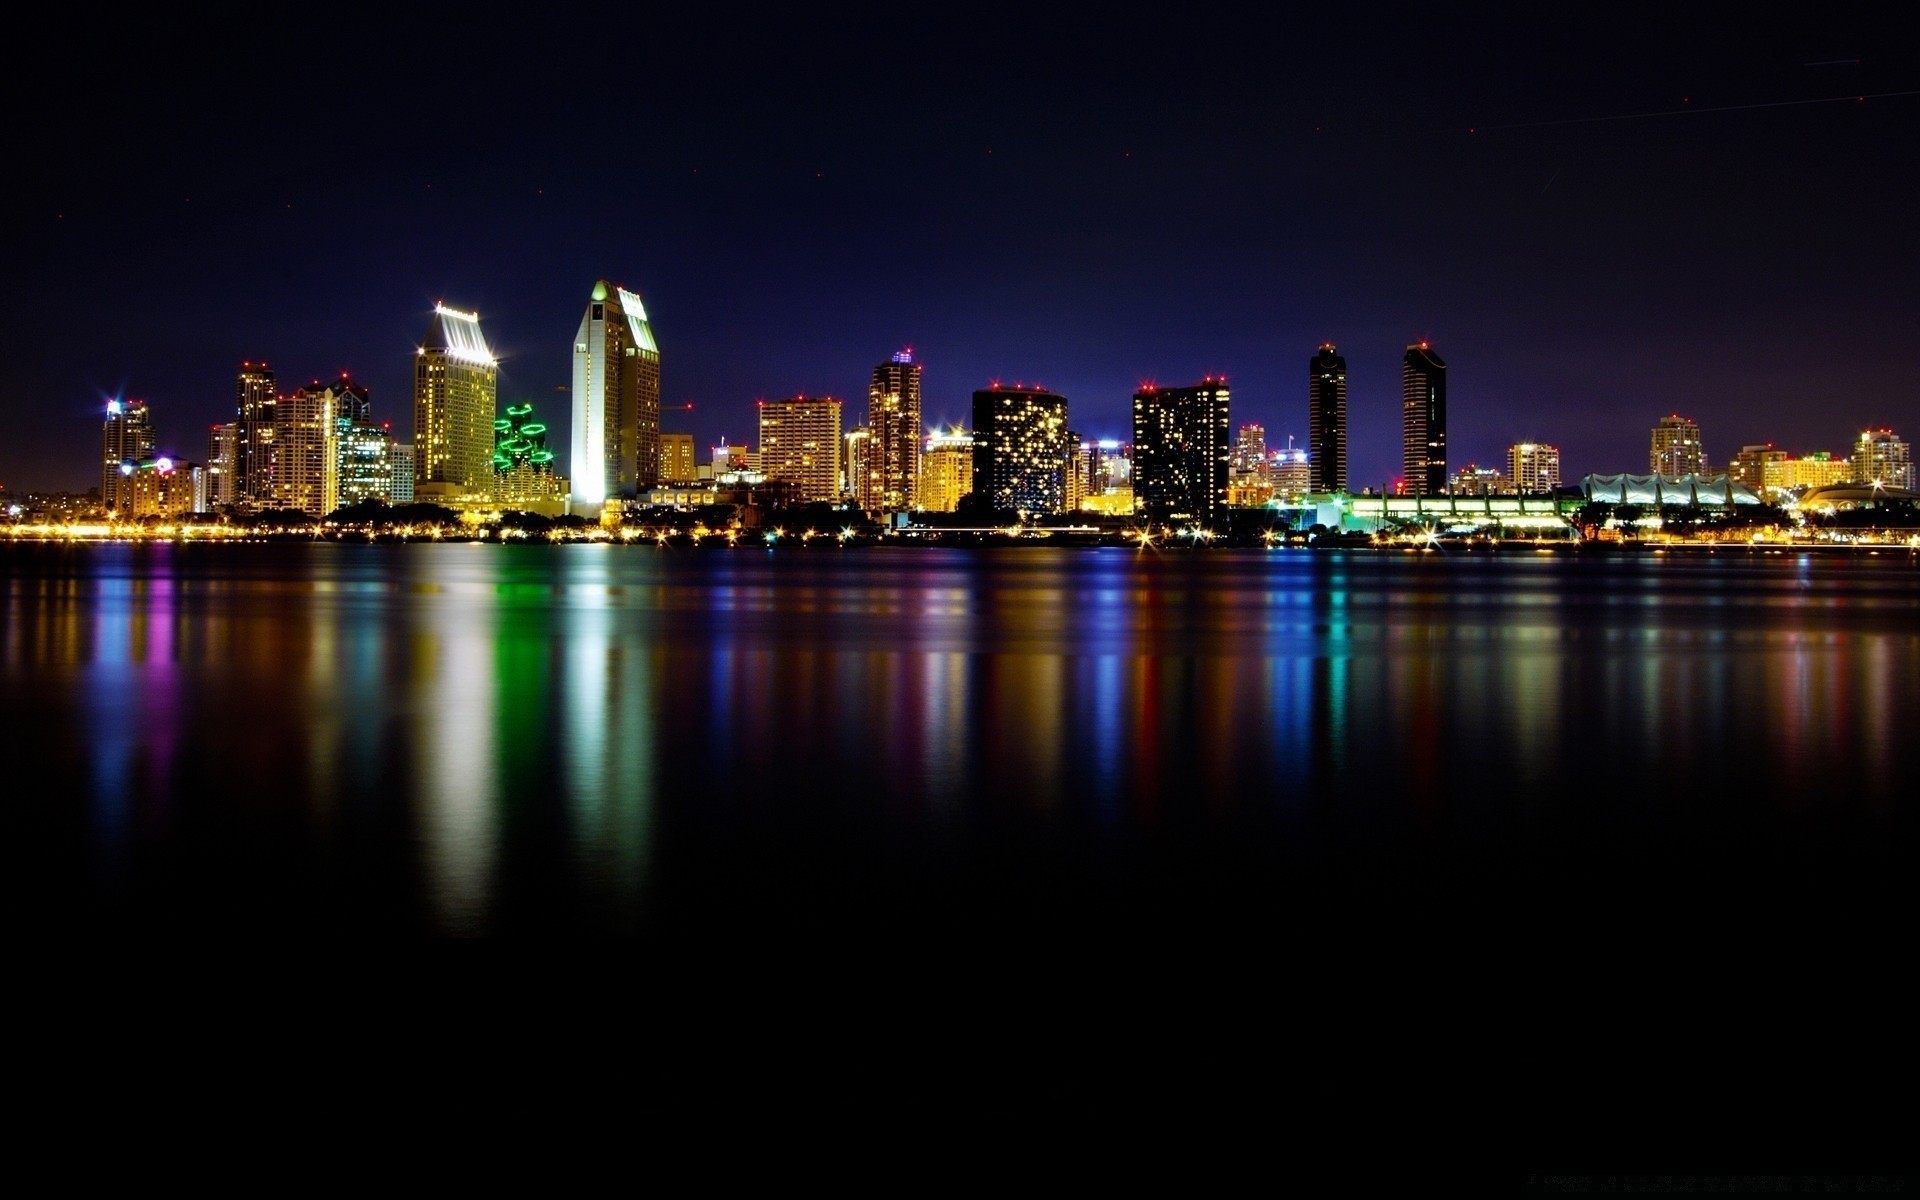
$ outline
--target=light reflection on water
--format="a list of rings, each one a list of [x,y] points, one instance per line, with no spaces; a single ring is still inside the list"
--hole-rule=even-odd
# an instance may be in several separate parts
[[[106,926],[254,925],[464,934],[565,929],[665,933],[935,917],[957,928],[1220,904],[1265,921],[1310,887],[1414,891],[1508,883],[1561,903],[1648,846],[1668,855],[1651,879],[1669,898],[1704,880],[1744,889],[1755,881],[1731,855],[1809,854],[1820,878],[1856,887],[1848,856],[1904,837],[1920,702],[1919,574],[1901,560],[1516,558],[1011,549],[740,552],[589,546],[319,545],[9,547],[0,563],[1,720],[50,767],[12,814],[43,852],[30,863],[62,913]]]

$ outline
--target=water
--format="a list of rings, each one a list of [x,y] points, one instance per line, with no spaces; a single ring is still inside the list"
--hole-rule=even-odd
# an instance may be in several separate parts
[[[0,724],[8,738],[8,864],[42,933],[181,937],[633,934],[653,944],[986,944],[1041,954],[1088,945],[1222,947],[1279,961],[1306,945],[1437,947],[1500,963],[1872,943],[1900,935],[1920,728],[1920,570],[1903,554],[1835,559],[1745,553],[1621,556],[1002,549],[682,550],[600,545],[14,545],[0,548]]]

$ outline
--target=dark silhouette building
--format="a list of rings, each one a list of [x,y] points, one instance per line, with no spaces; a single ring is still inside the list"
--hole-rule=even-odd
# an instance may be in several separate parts
[[[1347,365],[1344,358],[1335,353],[1336,347],[1330,342],[1322,345],[1309,364],[1309,490],[1316,493],[1346,491],[1348,487],[1348,416]]]
[[[984,505],[997,514],[1016,513],[1023,517],[1046,516],[1064,512],[1066,459],[1067,398],[1043,389],[995,387],[972,393],[974,509]]]
[[[1403,360],[1403,466],[1404,488],[1407,495],[1431,496],[1444,494],[1447,490],[1446,403],[1446,364],[1424,341],[1409,346]]]
[[[1133,485],[1136,511],[1155,521],[1185,519],[1209,524],[1224,515],[1232,444],[1229,425],[1229,390],[1226,379],[1208,376],[1195,386],[1172,388],[1145,387],[1133,397]]]

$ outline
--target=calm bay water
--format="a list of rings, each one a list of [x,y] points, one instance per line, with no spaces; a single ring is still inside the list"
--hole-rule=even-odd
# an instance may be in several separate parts
[[[1090,941],[1237,944],[1268,956],[1313,937],[1449,942],[1521,959],[1546,947],[1770,945],[1890,936],[1901,911],[1920,749],[1920,571],[1904,554],[1836,559],[1729,552],[1654,557],[1023,549],[675,550],[610,546],[317,545],[0,547],[0,727],[7,734],[9,862],[43,931],[183,935],[631,933],[666,940],[975,938],[1035,948]]]

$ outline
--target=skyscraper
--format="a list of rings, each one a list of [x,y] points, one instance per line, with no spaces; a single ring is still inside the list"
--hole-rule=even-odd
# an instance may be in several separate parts
[[[1247,423],[1239,427],[1231,464],[1233,470],[1242,472],[1259,470],[1265,463],[1267,455],[1264,425],[1257,423]]]
[[[1023,517],[1058,514],[1064,505],[1067,398],[1043,389],[995,387],[972,393],[974,473],[974,490],[995,513],[1015,513]]]
[[[1309,489],[1313,492],[1345,492],[1348,486],[1347,427],[1347,365],[1332,342],[1322,344],[1317,355],[1309,362]]]
[[[1674,414],[1661,418],[1651,432],[1649,468],[1651,474],[1672,476],[1706,474],[1708,460],[1704,450],[1699,426],[1690,418]]]
[[[884,514],[908,511],[920,506],[918,490],[922,441],[921,366],[913,361],[912,348],[905,348],[875,368],[870,382],[868,424],[872,438],[872,469],[878,474],[874,485],[876,510]]]
[[[793,486],[799,497],[806,501],[832,501],[838,498],[841,474],[842,402],[831,397],[809,397],[801,395],[789,399],[759,402],[760,469],[767,481],[783,481]]]
[[[416,352],[414,399],[415,494],[424,500],[444,500],[484,492],[489,485],[498,365],[480,329],[478,315],[437,304],[427,336]]]
[[[1889,428],[1862,431],[1855,445],[1852,457],[1854,478],[1860,483],[1878,483],[1885,487],[1913,490],[1915,483],[1910,447]]]
[[[877,511],[872,430],[868,426],[862,425],[846,432],[844,440],[843,471],[845,493],[859,509],[865,512]]]
[[[1423,341],[1409,346],[1403,359],[1403,475],[1406,494],[1420,496],[1441,495],[1447,485],[1446,401],[1446,363]]]
[[[336,403],[336,419],[348,419],[356,426],[371,426],[370,388],[353,380],[348,373],[343,372],[338,379],[330,384]]]
[[[124,517],[130,515],[131,498],[126,467],[150,461],[154,455],[154,437],[149,410],[144,400],[123,401],[114,399],[107,401],[103,433],[101,505]]]
[[[955,512],[960,498],[973,491],[973,436],[963,429],[953,429],[944,433],[936,432],[929,436],[922,457],[922,474],[920,484],[921,507],[927,512]]]
[[[630,498],[660,482],[660,353],[640,296],[601,279],[594,286],[574,342],[571,441],[572,496],[580,505],[596,507],[610,499]]]
[[[1136,510],[1157,521],[1180,518],[1209,523],[1220,517],[1226,504],[1231,451],[1229,424],[1230,392],[1225,378],[1209,376],[1194,386],[1174,388],[1145,387],[1133,396],[1133,485]]]
[[[338,507],[338,457],[337,394],[332,388],[317,381],[279,400],[276,407],[273,446],[275,467],[270,507],[298,510],[320,518]]]
[[[1538,443],[1520,443],[1510,447],[1508,454],[1508,478],[1515,490],[1522,495],[1550,494],[1561,485],[1560,453],[1557,447]]]
[[[244,361],[237,377],[235,455],[233,492],[237,502],[263,505],[270,500],[273,480],[273,445],[274,409],[277,403],[275,375],[265,362]]]
[[[231,505],[237,499],[237,421],[212,425],[209,432],[207,460],[209,504],[215,507]]]
[[[357,424],[337,417],[337,492],[336,507],[346,507],[368,501],[395,504],[395,474],[397,465],[391,430],[366,424]],[[411,496],[410,460],[405,478]]]

